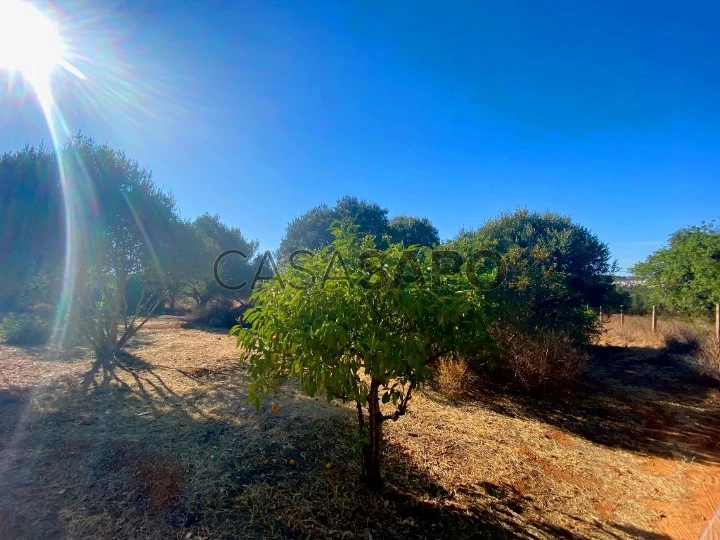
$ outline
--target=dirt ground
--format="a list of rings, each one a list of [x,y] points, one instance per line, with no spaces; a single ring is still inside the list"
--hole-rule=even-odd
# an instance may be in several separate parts
[[[386,488],[372,493],[357,485],[358,459],[353,447],[354,408],[301,395],[292,384],[257,410],[246,402],[247,381],[232,338],[223,333],[185,327],[179,317],[161,317],[150,322],[126,354],[111,364],[99,365],[82,349],[58,355],[43,348],[0,348],[0,538],[484,538],[699,538],[720,538],[720,389],[714,380],[697,374],[683,359],[652,345],[615,344],[611,339],[594,348],[590,365],[575,391],[562,399],[541,399],[513,396],[479,380],[471,395],[453,400],[427,388],[412,399],[408,416],[386,426],[385,465]]]

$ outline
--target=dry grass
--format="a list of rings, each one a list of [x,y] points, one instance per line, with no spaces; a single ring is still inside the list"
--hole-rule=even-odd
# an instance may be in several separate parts
[[[631,346],[658,349],[665,346],[665,339],[663,329],[666,333],[673,326],[662,320],[658,321],[658,325],[657,332],[653,333],[651,327],[651,322],[650,317],[631,316],[625,315],[622,325],[618,314],[603,318],[603,332],[598,341],[599,345],[606,345],[626,347]]]
[[[490,334],[498,346],[501,359],[501,366],[510,372],[514,383],[530,392],[549,391],[568,388],[577,381],[587,360],[587,356],[584,351],[574,346],[569,338],[561,334],[547,333],[537,336],[532,336],[515,329],[494,324],[490,329]]]
[[[234,341],[224,334],[183,328],[178,318],[164,317],[152,321],[128,354],[113,365],[95,365],[89,357],[48,361],[47,351],[12,349],[0,402],[0,537],[15,538],[483,538],[639,538],[696,537],[709,516],[695,493],[710,478],[719,479],[720,450],[710,444],[720,422],[718,393],[678,378],[673,366],[642,368],[655,354],[606,348],[591,366],[593,376],[574,401],[550,402],[515,398],[487,389],[449,402],[444,395],[426,389],[412,399],[408,416],[386,425],[385,466],[387,488],[375,494],[357,485],[358,459],[351,446],[355,421],[353,408],[304,397],[291,385],[257,411],[245,403],[245,371],[238,366]],[[463,365],[447,363],[447,378],[462,377]],[[689,393],[672,394],[666,378]],[[716,480],[706,495],[710,503],[719,487]]]
[[[658,319],[656,333],[652,332],[650,317],[625,316],[622,325],[619,315],[614,315],[604,320],[604,331],[598,341],[599,345],[608,345],[626,347],[641,347],[655,349],[666,349],[668,353],[682,355],[702,373],[720,380],[720,345],[715,337],[712,325],[697,321],[684,321],[676,319],[664,320]]]
[[[473,379],[469,365],[464,358],[444,357],[438,361],[434,376],[440,391],[449,397],[456,397],[460,396],[472,385]]]
[[[720,344],[712,335],[705,335],[700,344],[700,348],[695,356],[701,368],[707,375],[712,376],[720,380]]]

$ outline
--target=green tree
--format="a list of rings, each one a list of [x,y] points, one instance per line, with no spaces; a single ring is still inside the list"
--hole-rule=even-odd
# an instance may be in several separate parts
[[[207,282],[212,274],[212,267],[213,261],[217,254],[216,246],[212,244],[195,229],[194,223],[187,220],[178,220],[170,232],[171,240],[168,246],[168,262],[167,267],[164,271],[165,281],[164,287],[169,309],[174,311],[177,298],[185,296],[193,296],[193,290],[201,283]]]
[[[331,224],[337,221],[342,223],[356,225],[360,235],[372,235],[378,247],[384,247],[386,243],[385,236],[389,236],[391,242],[400,242],[408,246],[414,245],[431,247],[439,244],[439,235],[437,230],[427,218],[417,218],[409,216],[398,216],[388,221],[388,211],[375,203],[366,201],[350,196],[344,196],[338,200],[335,206],[320,205],[289,222],[277,253],[278,260],[284,263],[288,261],[292,253],[299,250],[318,250],[330,244],[334,240],[330,230]]]
[[[221,221],[218,215],[207,214],[197,217],[192,224],[196,238],[196,249],[200,248],[202,252],[196,255],[197,278],[189,282],[189,291],[199,306],[204,306],[213,298],[223,297],[228,298],[247,298],[255,272],[253,262],[258,246],[257,241],[251,241],[246,239],[238,228],[229,227]],[[229,250],[239,250],[243,255],[235,253],[225,256],[220,261],[218,269],[218,275],[223,283],[235,287],[246,281],[247,285],[236,291],[223,288],[214,277],[214,262],[220,255]]]
[[[638,315],[644,316],[651,312],[652,302],[650,296],[650,289],[645,285],[640,284],[627,287],[630,298],[630,302],[628,305],[627,314]]]
[[[605,313],[619,312],[622,309],[625,313],[632,312],[634,301],[630,288],[613,283],[613,287],[606,295],[601,307]]]
[[[652,254],[644,261],[635,265],[631,270],[636,278],[645,280],[651,302],[671,310],[690,315],[706,315],[711,311],[716,303],[720,302],[720,230],[715,221],[692,227],[680,229],[671,235],[666,246]]]
[[[421,246],[434,247],[440,243],[439,234],[437,230],[427,218],[418,218],[404,215],[394,217],[388,224],[388,232],[393,242],[402,243],[406,246],[416,245]]]
[[[357,407],[363,478],[371,486],[379,485],[383,422],[396,419],[405,414],[413,390],[426,379],[429,364],[442,356],[461,353],[469,343],[478,343],[486,328],[481,293],[461,274],[433,270],[433,258],[429,253],[408,252],[399,244],[393,244],[383,250],[377,250],[374,238],[368,235],[362,241],[345,226],[333,230],[335,240],[317,253],[307,255],[252,293],[253,305],[244,318],[252,328],[232,328],[254,381],[249,389],[259,405],[262,394],[274,391],[288,378],[296,378],[309,395],[324,394],[328,400],[339,399],[353,401]]]
[[[164,299],[177,228],[180,224],[173,198],[156,187],[149,172],[120,152],[96,143],[88,137],[79,135],[70,139],[62,150],[61,157],[67,180],[67,195],[75,201],[72,230],[67,232],[74,247],[72,265],[74,271],[72,296],[64,299],[70,304],[69,316],[74,328],[93,348],[98,358],[112,357],[138,332]],[[137,295],[128,295],[128,285],[132,282],[140,284]],[[130,297],[136,297],[136,305],[127,305]]]
[[[25,308],[32,303],[48,303],[51,297],[56,294],[61,280],[65,240],[62,191],[55,154],[42,145],[37,148],[27,146],[22,150],[0,155],[0,226],[2,230],[0,237],[0,252],[2,256],[0,267],[0,311],[9,311]]]
[[[329,228],[335,217],[334,211],[325,205],[320,205],[295,218],[287,225],[285,233],[277,253],[278,259],[286,262],[294,251],[307,249],[312,251],[320,249],[330,244],[333,238]]]
[[[375,203],[364,201],[355,197],[345,196],[338,200],[333,208],[323,205],[318,206],[291,221],[288,225],[277,253],[279,261],[287,262],[292,253],[299,250],[318,250],[330,244],[333,240],[333,236],[330,230],[331,224],[336,221],[357,225],[359,233],[373,235],[379,245],[382,241],[382,236],[388,232],[387,210],[382,208]]]
[[[528,333],[559,332],[569,335],[576,344],[588,343],[597,330],[596,318],[587,306],[598,307],[607,301],[614,291],[612,274],[616,269],[607,246],[587,229],[572,222],[569,217],[548,213],[536,213],[521,209],[487,222],[474,232],[462,231],[451,244],[467,253],[480,249],[491,250],[501,255],[504,283],[489,294],[493,302],[502,308],[498,316],[502,323],[521,328]]]

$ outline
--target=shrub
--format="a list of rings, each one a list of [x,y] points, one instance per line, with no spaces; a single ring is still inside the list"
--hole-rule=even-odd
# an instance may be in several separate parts
[[[716,339],[712,332],[706,332],[700,337],[698,350],[694,351],[693,358],[698,366],[701,373],[714,378],[720,381],[720,344]]]
[[[471,377],[469,364],[464,358],[448,357],[442,357],[438,362],[435,371],[435,375],[436,381],[441,392],[451,397],[455,397],[461,395],[469,385]]]
[[[588,307],[619,305],[629,301],[616,290],[611,277],[616,268],[611,259],[609,248],[587,229],[572,222],[569,217],[548,213],[541,214],[521,209],[487,222],[475,231],[463,231],[449,244],[469,257],[484,250],[501,256],[492,262],[503,285],[486,291],[485,300],[498,308],[492,318],[508,327],[520,328],[529,334],[560,333],[571,338],[574,344],[587,345],[598,335],[600,330],[596,313]],[[487,263],[494,257],[487,257]]]
[[[0,324],[0,336],[6,344],[15,345],[35,345],[47,342],[49,335],[49,324],[41,317],[34,314],[25,314],[9,313]]]
[[[683,354],[690,355],[695,353],[701,348],[701,343],[697,334],[689,327],[678,325],[673,325],[664,335],[665,346],[668,352],[676,354]]]
[[[531,335],[521,330],[495,324],[488,331],[495,341],[498,352],[498,368],[508,376],[513,384],[521,389],[532,393],[552,391],[564,388],[578,379],[587,360],[587,354],[580,348],[574,345],[572,339],[566,335],[554,332],[546,332],[535,335]]]

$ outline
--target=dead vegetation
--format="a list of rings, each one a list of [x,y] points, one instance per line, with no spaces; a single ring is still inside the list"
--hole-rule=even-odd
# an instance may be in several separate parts
[[[428,389],[413,396],[407,418],[386,425],[385,469],[386,485],[379,498],[356,484],[360,465],[353,449],[354,409],[302,396],[292,385],[257,411],[245,402],[246,374],[238,365],[234,340],[224,334],[184,328],[180,318],[163,317],[151,320],[128,354],[102,366],[83,354],[57,360],[44,349],[2,348],[0,411],[0,537],[6,538],[479,538],[696,538],[710,520],[720,489],[720,390],[658,345],[603,346],[595,349],[574,396],[551,400],[507,395],[486,381],[452,382],[467,376],[467,366],[449,361],[438,373],[453,399]],[[627,339],[607,331],[604,340]]]
[[[656,331],[652,331],[650,317],[626,316],[621,320],[620,316],[614,315],[603,320],[604,331],[599,341],[599,345],[608,345],[624,347],[637,347],[653,349],[665,349],[668,353],[682,356],[685,361],[693,365],[700,373],[720,380],[720,346],[710,324],[697,321],[667,320],[658,320]]]
[[[457,397],[462,396],[470,387],[475,382],[468,363],[464,358],[450,357],[441,357],[437,363],[435,370],[434,378],[440,391],[444,394],[451,397]]]
[[[542,393],[568,389],[574,386],[587,361],[586,353],[574,345],[568,336],[558,333],[548,332],[538,335],[530,335],[524,331],[499,325],[491,325],[489,332],[499,349],[500,367],[507,372],[511,383],[528,392]]]

